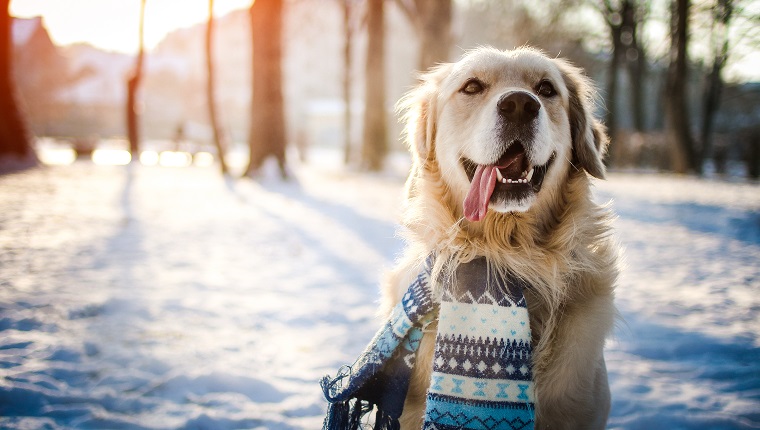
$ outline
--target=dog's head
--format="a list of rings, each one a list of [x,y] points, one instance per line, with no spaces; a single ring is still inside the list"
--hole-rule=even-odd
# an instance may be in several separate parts
[[[425,179],[424,171],[437,171],[435,181],[442,182],[456,217],[463,216],[474,222],[482,220],[488,211],[501,212],[528,212],[553,195],[570,170],[585,171],[594,177],[603,178],[605,171],[602,158],[607,142],[603,127],[592,115],[592,87],[579,70],[563,60],[550,58],[538,51],[527,48],[505,51],[481,47],[465,55],[459,62],[442,65],[423,76],[421,84],[402,101],[401,107],[406,110],[407,140],[415,158],[415,166],[410,179],[410,193],[415,193],[416,181]]]

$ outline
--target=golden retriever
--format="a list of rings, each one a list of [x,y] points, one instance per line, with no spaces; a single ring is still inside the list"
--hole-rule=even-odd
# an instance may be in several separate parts
[[[438,256],[432,273],[439,275],[479,256],[486,256],[491,269],[510,273],[526,280],[531,287],[525,291],[532,331],[537,429],[603,429],[611,406],[603,349],[616,315],[612,297],[617,275],[617,247],[611,236],[611,213],[591,200],[590,177],[603,178],[606,172],[602,160],[608,141],[603,127],[592,115],[594,96],[592,85],[579,68],[530,48],[505,51],[482,47],[466,54],[459,62],[440,65],[421,77],[421,83],[398,103],[406,123],[406,141],[413,155],[413,165],[407,183],[403,220],[408,247],[393,271],[387,277],[383,290],[383,311],[388,312],[400,299],[431,253]],[[421,344],[401,420],[402,429],[420,429],[432,367],[436,329],[432,324]]]

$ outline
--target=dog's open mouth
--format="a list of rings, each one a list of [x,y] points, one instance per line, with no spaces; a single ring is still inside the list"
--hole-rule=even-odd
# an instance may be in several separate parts
[[[480,165],[466,158],[460,159],[471,184],[470,189],[464,202],[464,213],[466,218],[471,221],[479,221],[484,218],[488,208],[489,202],[504,200],[519,200],[525,198],[531,193],[538,193],[540,189],[549,166],[554,159],[553,155],[546,164],[539,166],[534,166],[530,164],[522,142],[517,140],[512,143],[501,157],[494,164],[486,165]]]

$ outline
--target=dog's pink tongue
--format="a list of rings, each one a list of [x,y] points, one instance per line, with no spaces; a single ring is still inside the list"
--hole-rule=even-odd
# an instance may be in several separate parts
[[[496,171],[497,167],[493,165],[478,165],[472,180],[470,189],[464,201],[464,214],[467,219],[471,221],[480,221],[485,217],[488,207],[489,201],[496,184],[497,176]]]

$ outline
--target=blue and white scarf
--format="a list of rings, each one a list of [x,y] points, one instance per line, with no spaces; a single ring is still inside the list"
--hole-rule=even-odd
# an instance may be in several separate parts
[[[330,404],[323,428],[327,430],[353,430],[361,428],[363,417],[376,408],[374,430],[398,429],[416,353],[425,328],[437,318],[438,324],[431,382],[428,389],[423,429],[526,430],[534,428],[534,393],[531,364],[531,340],[527,308],[523,293],[524,283],[513,277],[503,278],[490,272],[484,257],[458,266],[452,282],[443,284],[443,295],[438,301],[432,296],[430,259],[385,323],[352,366],[344,366],[335,378],[327,376],[320,383]]]

